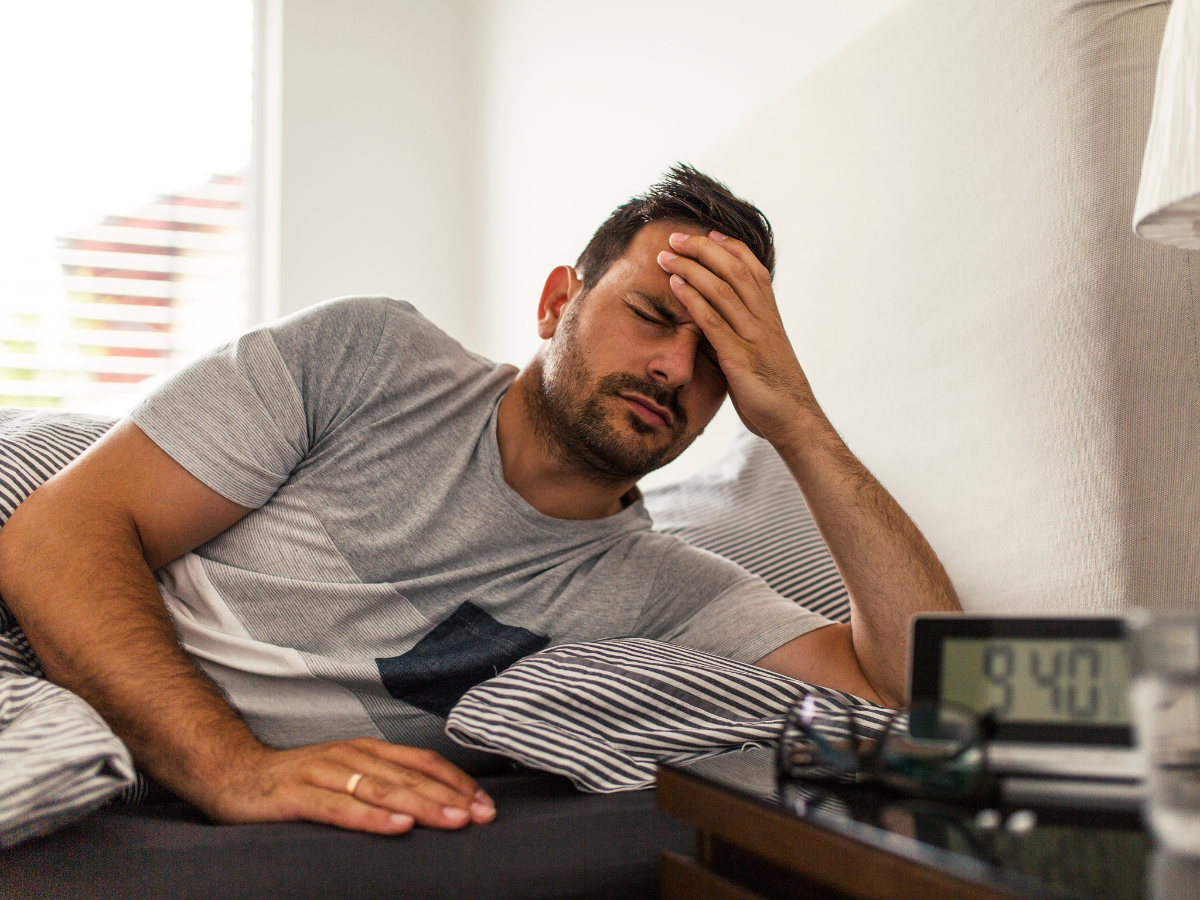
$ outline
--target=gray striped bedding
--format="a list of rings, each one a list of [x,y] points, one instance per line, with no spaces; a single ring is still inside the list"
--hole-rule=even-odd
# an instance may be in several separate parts
[[[25,839],[49,832],[99,807],[137,783],[132,755],[89,704],[74,694],[47,681],[29,666],[25,654],[5,635],[0,635],[0,847],[9,847]]]
[[[651,787],[658,762],[685,763],[768,744],[778,738],[787,709],[803,694],[813,695],[818,708],[832,711],[839,704],[854,707],[865,737],[874,737],[893,713],[848,694],[815,686],[751,665],[660,642],[636,638],[557,646],[524,658],[497,676],[469,690],[449,714],[445,732],[463,746],[504,754],[530,767],[567,776],[580,790],[603,793]]]

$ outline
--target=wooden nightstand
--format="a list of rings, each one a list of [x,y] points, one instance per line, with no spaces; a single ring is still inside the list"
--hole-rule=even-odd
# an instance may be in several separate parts
[[[979,816],[977,810],[900,799],[858,789],[831,793],[815,808],[768,796],[770,779],[761,773],[747,780],[745,766],[731,777],[728,768],[715,760],[685,768],[663,767],[659,772],[656,801],[659,808],[696,826],[696,858],[664,853],[661,868],[662,900],[760,900],[858,898],[866,900],[966,898],[984,900],[1003,898],[1101,898],[1105,900],[1143,900],[1152,896],[1147,886],[1156,855],[1136,816],[1127,813],[1072,810],[1015,810],[1003,808]],[[1200,897],[1200,865],[1184,861],[1180,897]]]

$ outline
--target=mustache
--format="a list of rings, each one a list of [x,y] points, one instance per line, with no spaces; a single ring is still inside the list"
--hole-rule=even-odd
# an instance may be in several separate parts
[[[680,431],[686,430],[687,422],[687,415],[679,401],[678,392],[663,386],[649,379],[644,379],[630,373],[612,373],[599,379],[597,386],[599,393],[616,396],[620,391],[630,391],[639,393],[670,411],[673,419],[675,430]]]

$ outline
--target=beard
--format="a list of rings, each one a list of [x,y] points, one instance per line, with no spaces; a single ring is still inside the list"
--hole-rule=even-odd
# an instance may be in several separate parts
[[[631,482],[677,458],[696,436],[687,434],[687,415],[679,402],[677,392],[633,373],[613,373],[594,380],[585,360],[571,317],[562,321],[556,343],[544,359],[530,365],[532,379],[524,401],[536,434],[554,458],[604,484]],[[618,394],[622,391],[640,393],[671,412],[670,439],[658,447],[624,435],[610,422],[612,403],[625,404]],[[662,432],[639,417],[630,409],[621,409],[630,427],[639,435],[654,435]]]

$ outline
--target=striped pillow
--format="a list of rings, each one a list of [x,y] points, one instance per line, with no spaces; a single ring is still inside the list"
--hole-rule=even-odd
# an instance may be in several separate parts
[[[12,408],[0,408],[0,525],[7,521],[19,503],[37,487],[79,455],[115,423],[113,418],[86,414]]]
[[[40,671],[31,667],[26,657],[27,650],[15,645],[8,634],[0,634],[0,848],[9,847],[32,836],[45,834],[79,818],[125,792],[123,799],[139,796],[138,779],[130,752],[89,704],[72,693],[45,680]]]
[[[763,579],[780,594],[834,621],[849,622],[849,602],[847,590],[798,488],[780,457],[768,442],[740,427],[722,458],[698,474],[674,484],[645,491],[645,502],[658,530],[679,536],[693,545],[729,558]]]
[[[814,696],[819,709],[832,710],[837,702],[854,707],[865,737],[877,737],[892,712],[836,690],[814,686],[755,666],[656,641],[632,638],[556,646],[524,658],[497,676],[470,689],[448,715],[446,734],[462,746],[503,754],[530,767],[566,776],[582,791],[605,793],[651,787],[658,762],[684,763],[771,743],[778,738],[786,711],[803,692]]]

